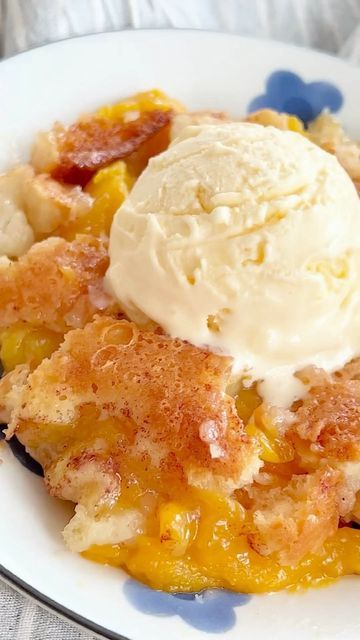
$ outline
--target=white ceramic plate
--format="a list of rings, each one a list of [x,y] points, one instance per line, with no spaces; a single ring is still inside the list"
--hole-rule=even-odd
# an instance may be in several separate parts
[[[292,107],[305,115],[325,107],[338,109],[342,101],[340,117],[353,135],[360,135],[360,71],[344,62],[315,52],[273,43],[215,33],[182,31],[140,31],[94,35],[50,45],[7,60],[0,65],[0,169],[28,156],[29,147],[35,131],[49,127],[56,118],[67,122],[80,113],[138,90],[158,86],[194,109],[210,108],[227,110],[236,115],[244,114],[254,97],[264,94],[266,80],[272,79],[261,103]],[[132,640],[201,639],[216,631],[230,640],[251,635],[251,639],[302,640],[354,640],[360,636],[360,618],[358,607],[360,580],[354,577],[342,580],[328,588],[294,595],[286,593],[252,597],[243,607],[236,598],[213,594],[189,600],[160,595],[135,587],[121,571],[93,564],[66,551],[60,533],[69,516],[69,507],[47,496],[40,479],[21,466],[4,444],[0,450],[3,462],[0,466],[0,575],[35,598],[90,630],[109,638],[125,637]],[[280,70],[288,70],[301,76],[274,73]]]

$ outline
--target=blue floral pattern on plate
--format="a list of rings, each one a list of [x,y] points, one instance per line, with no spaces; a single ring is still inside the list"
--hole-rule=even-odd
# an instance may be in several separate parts
[[[234,608],[245,604],[250,600],[250,596],[221,589],[211,589],[196,593],[169,594],[165,592],[154,590],[139,582],[129,579],[124,585],[124,593],[130,603],[140,611],[144,613],[159,616],[179,616],[190,625],[199,630],[212,633],[223,633],[235,626],[236,618]]]
[[[304,82],[300,76],[290,71],[283,70],[279,70],[274,72],[268,77],[264,93],[252,99],[248,107],[248,112],[252,112],[260,109],[267,108],[296,115],[306,124],[315,118],[325,109],[335,112],[339,110],[343,103],[343,97],[341,91],[334,85],[326,81]]]

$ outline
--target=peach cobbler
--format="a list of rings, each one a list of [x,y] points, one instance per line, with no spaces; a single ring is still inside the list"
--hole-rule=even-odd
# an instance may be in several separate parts
[[[91,560],[124,568],[129,574],[160,590],[191,592],[214,586],[252,593],[322,584],[344,575],[360,572],[360,147],[347,136],[338,121],[325,112],[306,128],[295,116],[263,110],[238,121],[218,112],[190,112],[158,90],[151,90],[103,107],[68,126],[59,123],[36,137],[29,164],[16,166],[0,176],[0,356],[3,372],[0,382],[0,420],[6,426],[6,439],[17,438],[43,469],[46,488],[52,496],[74,503],[74,514],[63,533],[66,546]]]

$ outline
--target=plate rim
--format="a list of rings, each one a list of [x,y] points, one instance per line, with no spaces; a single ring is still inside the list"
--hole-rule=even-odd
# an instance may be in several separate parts
[[[132,640],[125,636],[100,625],[62,605],[30,585],[0,564],[0,579],[6,584],[38,605],[68,622],[72,623],[81,629],[95,633],[97,637],[107,640]]]
[[[0,67],[8,62],[23,56],[30,55],[35,52],[44,48],[56,47],[65,43],[85,39],[110,37],[132,34],[142,33],[165,34],[171,33],[188,34],[195,34],[199,37],[216,36],[221,36],[227,39],[236,39],[253,43],[262,43],[266,46],[273,47],[282,47],[299,53],[306,52],[313,54],[329,61],[333,61],[353,70],[354,71],[360,73],[360,65],[334,53],[324,51],[315,47],[309,47],[305,45],[291,43],[267,37],[259,37],[214,29],[182,28],[144,28],[129,28],[104,31],[96,31],[69,37],[65,37],[37,45],[25,50],[14,53],[5,57],[0,60]]]
[[[184,37],[188,34],[200,39],[208,37],[221,38],[259,44],[263,44],[264,48],[282,48],[290,50],[299,55],[306,52],[324,60],[335,62],[344,68],[350,69],[360,76],[360,66],[352,61],[316,48],[285,42],[271,38],[265,38],[213,29],[181,28],[141,28],[131,29],[127,28],[104,31],[97,31],[70,37],[66,37],[43,43],[26,50],[14,53],[0,60],[0,68],[9,63],[11,64],[19,58],[25,56],[31,58],[32,54],[46,48],[57,48],[69,44],[70,47],[73,41],[119,38],[123,35],[137,38],[137,33],[151,33],[161,38],[163,34],[178,32],[175,37]],[[83,630],[91,633],[104,640],[131,640],[130,638],[103,626],[62,605],[17,576],[0,563],[0,580],[42,608]]]

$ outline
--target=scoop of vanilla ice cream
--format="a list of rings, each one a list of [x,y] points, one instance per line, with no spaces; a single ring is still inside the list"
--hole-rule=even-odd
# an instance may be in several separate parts
[[[152,159],[114,218],[110,240],[110,265],[106,278],[110,290],[130,317],[140,323],[150,319],[160,324],[169,335],[234,356],[236,373],[250,380],[263,380],[262,393],[273,404],[286,406],[301,393],[301,383],[294,379],[293,373],[310,363],[332,371],[360,353],[360,201],[351,180],[336,159],[299,134],[248,123],[223,123],[185,128],[167,151]]]

